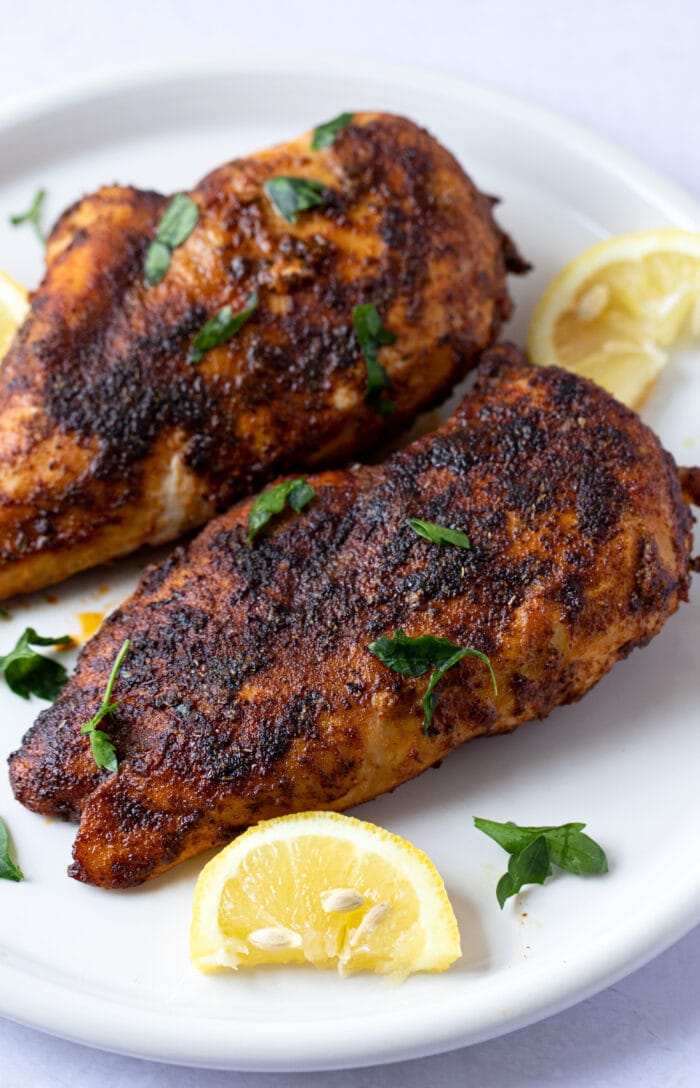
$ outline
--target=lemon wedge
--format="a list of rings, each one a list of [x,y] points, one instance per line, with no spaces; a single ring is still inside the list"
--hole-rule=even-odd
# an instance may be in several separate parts
[[[457,923],[442,880],[429,858],[407,841],[373,824],[332,812],[304,812],[262,822],[231,842],[204,867],[195,889],[191,935],[192,964],[204,972],[262,964],[312,963],[317,968],[336,968],[343,976],[366,969],[401,981],[414,971],[442,972],[461,955]]]
[[[669,357],[668,349],[686,327],[695,336],[700,335],[700,234],[674,229],[663,229],[618,236],[589,248],[567,265],[548,286],[534,311],[526,343],[531,360],[541,365],[555,364],[596,381],[623,402],[637,408],[647,396]]]
[[[23,322],[28,311],[28,294],[22,287],[7,274],[0,270],[0,361],[3,358],[17,329]]]

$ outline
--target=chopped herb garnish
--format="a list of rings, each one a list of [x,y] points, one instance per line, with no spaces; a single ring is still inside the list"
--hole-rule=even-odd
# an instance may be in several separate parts
[[[284,219],[292,223],[296,223],[296,213],[322,204],[324,193],[328,187],[324,184],[311,179],[286,176],[279,176],[266,181],[263,187],[275,208]]]
[[[444,674],[466,656],[476,656],[486,664],[491,674],[494,692],[497,696],[498,690],[495,675],[490,660],[486,654],[472,648],[456,648],[455,653],[431,674],[428,686],[422,701],[424,712],[424,732],[426,733],[431,722],[436,702],[434,691],[435,687]]]
[[[168,246],[161,242],[156,240],[151,243],[147,252],[144,267],[144,275],[147,282],[150,286],[154,286],[160,283],[166,275],[169,267],[171,256],[171,251]]]
[[[252,542],[255,536],[267,523],[274,516],[281,513],[287,503],[297,514],[312,500],[315,494],[314,489],[307,483],[305,477],[294,480],[283,482],[262,493],[255,501],[251,509],[248,520],[249,528],[248,541]]]
[[[196,203],[184,193],[178,193],[173,198],[160,220],[156,236],[157,240],[167,246],[171,250],[176,249],[186,241],[199,220],[199,209]]]
[[[430,669],[443,664],[453,656],[457,648],[447,638],[425,635],[414,637],[407,636],[403,630],[398,629],[392,637],[383,636],[368,646],[371,652],[385,664],[400,674],[414,678],[422,676]]]
[[[54,701],[67,679],[67,671],[61,664],[34,651],[31,646],[69,645],[73,642],[70,636],[48,637],[39,636],[33,628],[27,627],[13,648],[7,655],[0,657],[0,672],[4,672],[5,681],[13,692],[26,699],[32,694],[49,701]]]
[[[392,383],[385,368],[378,362],[378,351],[381,346],[392,344],[397,340],[396,334],[383,327],[381,319],[373,303],[354,306],[353,313],[354,330],[365,359],[367,375],[365,397],[377,410],[384,417],[391,415],[395,411],[396,404],[382,398],[383,392],[392,388]]]
[[[311,145],[312,149],[317,150],[325,149],[333,144],[338,133],[353,121],[353,113],[343,112],[331,120],[316,127],[313,131],[313,135]]]
[[[144,267],[144,276],[149,286],[155,286],[162,281],[168,270],[172,252],[186,241],[199,220],[199,207],[186,194],[180,193],[175,195],[163,214],[158,227],[155,240],[151,244],[147,252]]]
[[[469,539],[464,532],[434,523],[415,518],[409,518],[408,522],[412,529],[420,536],[436,544],[449,544],[466,549],[471,547]]]
[[[30,207],[26,212],[17,214],[10,216],[9,221],[12,226],[18,226],[28,223],[32,228],[40,243],[44,245],[46,241],[46,237],[41,226],[41,218],[43,202],[46,196],[46,189],[40,188],[36,193]]]
[[[496,890],[497,899],[502,910],[508,898],[517,894],[525,884],[543,884],[552,873],[551,861],[546,840],[542,834],[534,838],[521,852],[512,854],[509,859],[507,872],[499,879]]]
[[[525,884],[542,884],[552,872],[552,865],[577,875],[590,874],[602,874],[608,872],[608,862],[604,851],[593,839],[582,833],[586,823],[570,823],[558,826],[521,827],[512,822],[500,823],[474,817],[474,826],[489,836],[511,855],[508,864],[508,871],[499,880],[496,891],[499,904],[502,908],[508,898],[517,894]]]
[[[10,613],[6,610],[4,608],[0,608],[0,618],[5,619],[9,619],[10,617]]]
[[[9,840],[7,830],[3,820],[0,817],[0,879],[9,880],[15,882],[19,882],[23,880],[24,876],[21,870],[11,857],[9,851]]]
[[[499,694],[496,679],[490,660],[487,655],[477,650],[456,646],[447,638],[428,635],[413,637],[408,636],[399,628],[392,637],[383,636],[367,647],[384,664],[402,675],[417,678],[432,670],[428,686],[422,701],[424,712],[423,733],[427,735],[436,703],[435,687],[444,674],[467,655],[476,656],[486,664],[490,672],[495,694]]]
[[[233,316],[231,306],[227,305],[221,309],[205,324],[196,337],[188,355],[188,362],[193,365],[198,363],[208,351],[223,344],[235,336],[257,308],[258,302],[258,297],[256,293],[251,293],[246,300],[246,308]]]
[[[81,727],[81,733],[89,735],[93,756],[98,768],[104,768],[115,774],[118,769],[118,761],[115,748],[110,736],[102,730],[98,728],[103,718],[107,715],[111,715],[118,705],[117,701],[110,702],[114,684],[125,657],[130,647],[130,640],[127,638],[122,645],[114,662],[107,684],[101,705],[97,712],[92,719]]]

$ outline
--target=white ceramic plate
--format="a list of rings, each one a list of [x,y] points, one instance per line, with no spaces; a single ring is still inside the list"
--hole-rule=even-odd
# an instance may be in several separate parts
[[[78,885],[65,876],[74,828],[27,813],[13,799],[4,773],[0,775],[0,812],[8,824],[27,880],[18,885],[0,881],[0,1013],[54,1033],[113,1050],[175,1062],[263,1070],[294,1070],[367,1064],[441,1051],[520,1027],[593,993],[658,952],[700,920],[700,871],[697,864],[698,789],[697,675],[700,616],[696,594],[650,646],[619,666],[584,700],[506,738],[466,745],[440,768],[361,809],[359,814],[402,834],[427,851],[443,874],[460,923],[465,955],[448,974],[412,978],[400,989],[386,989],[372,976],[342,981],[331,974],[296,968],[202,977],[189,966],[187,948],[190,901],[200,861],[187,863],[157,882],[130,893],[109,893]],[[114,179],[169,191],[187,187],[224,160],[290,136],[344,109],[378,108],[402,112],[427,125],[460,159],[481,187],[504,198],[498,216],[536,268],[527,279],[511,283],[519,310],[509,333],[521,343],[532,306],[548,278],[577,251],[610,233],[667,225],[699,229],[700,211],[690,200],[639,164],[578,129],[530,107],[464,84],[425,74],[319,60],[266,59],[115,79],[11,109],[0,120],[0,265],[31,286],[39,280],[41,252],[29,231],[11,231],[6,214],[25,209],[36,187],[46,185],[51,217],[83,193]],[[583,819],[609,852],[611,875],[583,880],[563,875],[498,911],[494,888],[506,855],[470,826],[473,815],[534,825]],[[111,609],[134,586],[141,562],[132,560],[82,577],[12,607],[12,620],[0,624],[0,648],[8,648],[29,621],[42,633],[79,632],[78,613]],[[700,461],[700,357],[680,352],[646,406],[644,415],[681,462]],[[10,752],[41,706],[24,703],[2,686],[0,700],[3,748]]]

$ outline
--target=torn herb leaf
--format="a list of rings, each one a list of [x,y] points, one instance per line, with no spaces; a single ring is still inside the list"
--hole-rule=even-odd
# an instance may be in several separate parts
[[[381,346],[393,344],[397,338],[395,334],[384,327],[380,316],[374,304],[368,303],[353,307],[354,330],[365,360],[367,376],[366,380],[365,399],[376,408],[382,416],[388,416],[394,412],[396,405],[381,396],[386,391],[392,389],[392,383],[386,370],[378,360],[378,351]]]
[[[24,878],[23,872],[10,856],[8,832],[3,820],[0,817],[0,879],[3,879],[15,882],[21,882]]]
[[[323,194],[328,187],[324,184],[311,179],[286,176],[279,176],[269,179],[264,183],[263,188],[277,211],[288,222],[295,223],[298,212],[323,204]]]
[[[254,312],[258,304],[258,297],[256,293],[252,293],[246,298],[246,308],[234,315],[231,306],[225,306],[206,323],[197,335],[188,355],[188,362],[192,365],[197,365],[208,351],[225,343],[236,335]]]
[[[164,244],[156,240],[151,243],[147,252],[144,267],[144,275],[147,282],[150,286],[154,286],[161,282],[165,276],[168,270],[170,261],[171,253],[170,249]]]
[[[353,121],[353,113],[343,112],[331,120],[316,127],[313,131],[313,135],[311,145],[312,149],[319,150],[325,149],[333,144],[338,133]]]
[[[542,884],[551,875],[552,870],[549,851],[545,837],[541,835],[536,837],[519,853],[510,855],[507,873],[502,876],[497,885],[496,893],[499,904],[502,910],[507,899],[517,894],[525,884]]]
[[[426,635],[411,637],[400,629],[391,637],[384,636],[369,645],[368,649],[381,661],[395,672],[414,678],[420,677],[432,669],[430,680],[422,701],[424,712],[423,731],[427,734],[436,703],[435,687],[444,674],[467,655],[476,656],[486,664],[490,672],[495,694],[498,694],[496,679],[489,657],[476,649],[455,646],[448,638]]]
[[[415,637],[407,636],[403,630],[398,629],[393,636],[382,636],[368,647],[375,656],[394,671],[406,676],[415,678],[424,675],[429,669],[442,666],[451,659],[457,648],[449,639],[430,635],[423,635]]]
[[[494,690],[494,694],[498,694],[497,681],[489,657],[485,654],[477,650],[469,648],[458,648],[452,657],[447,660],[431,674],[429,683],[422,701],[424,712],[424,719],[423,728],[426,735],[430,725],[436,702],[434,691],[437,684],[444,674],[466,656],[471,655],[477,657],[486,664],[490,672]]]
[[[172,251],[184,243],[192,232],[199,219],[199,209],[196,203],[184,193],[178,193],[173,198],[161,218],[156,235],[156,240],[166,246]]]
[[[39,636],[34,629],[27,627],[13,649],[6,655],[0,658],[0,672],[4,673],[5,681],[14,693],[26,699],[32,694],[51,702],[56,698],[67,679],[67,671],[61,664],[36,652],[31,646],[40,646],[69,645],[73,642],[70,636],[48,637]]]
[[[199,219],[199,207],[185,193],[178,193],[173,198],[163,214],[158,227],[155,240],[149,246],[144,265],[144,276],[149,286],[155,286],[162,281],[168,270],[173,250],[183,244],[192,232]]]
[[[446,527],[439,524],[409,517],[408,522],[412,529],[420,536],[433,543],[440,544],[448,544],[470,550],[471,545],[468,537],[464,532]]]
[[[287,503],[297,514],[312,500],[315,494],[314,489],[307,483],[305,477],[294,480],[283,482],[263,492],[257,497],[251,509],[248,520],[249,529],[248,540],[250,544],[256,535],[267,523],[274,516],[281,513]]]
[[[93,757],[98,768],[106,769],[113,773],[118,771],[118,761],[115,748],[111,738],[108,734],[99,728],[102,719],[107,715],[111,715],[118,705],[118,700],[111,702],[112,692],[116,679],[131,644],[128,637],[122,645],[113,664],[100,707],[92,719],[81,727],[81,733],[89,736]]]
[[[473,818],[475,827],[490,837],[512,856],[508,871],[499,882],[497,893],[501,907],[508,897],[517,893],[525,883],[542,883],[542,880],[520,879],[520,875],[527,872],[533,858],[540,859],[542,851],[541,845],[534,851],[533,844],[543,839],[546,844],[548,862],[575,875],[596,875],[608,872],[608,862],[604,851],[592,838],[584,834],[585,823],[570,823],[557,826],[521,827],[512,822],[500,823],[479,818]],[[540,872],[536,865],[532,871]]]

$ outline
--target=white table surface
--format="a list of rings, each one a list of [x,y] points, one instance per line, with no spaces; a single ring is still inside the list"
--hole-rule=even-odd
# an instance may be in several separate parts
[[[258,3],[225,0],[121,0],[117,3],[42,0],[1,0],[0,100],[113,67],[183,59],[248,49],[325,50],[435,68],[544,105],[616,142],[700,197],[700,62],[700,6],[696,0],[387,0],[356,0],[343,4],[327,0],[268,0]],[[57,1088],[73,1084],[85,1088],[221,1088],[277,1088],[294,1082],[327,1088],[415,1088],[473,1084],[485,1088],[689,1088],[700,1083],[700,927],[646,967],[591,1000],[532,1027],[452,1054],[373,1069],[291,1076],[178,1069],[91,1050],[0,1020],[0,1085],[4,1088]]]

